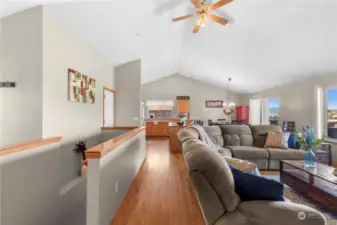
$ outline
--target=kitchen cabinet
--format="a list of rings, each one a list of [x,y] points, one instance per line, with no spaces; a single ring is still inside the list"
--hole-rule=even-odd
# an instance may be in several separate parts
[[[177,109],[178,113],[189,113],[189,100],[177,100]]]
[[[146,136],[157,137],[167,137],[168,135],[167,131],[169,122],[167,121],[147,121],[146,124]]]

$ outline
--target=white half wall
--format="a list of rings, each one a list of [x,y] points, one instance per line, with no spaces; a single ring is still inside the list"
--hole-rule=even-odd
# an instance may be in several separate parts
[[[2,81],[12,81],[17,82],[17,88],[0,88],[1,95],[0,107],[2,123],[1,126],[1,141],[0,146],[8,145],[38,139],[42,137],[42,7],[36,7],[10,16],[2,19],[2,42],[3,46],[2,51]]]
[[[103,123],[103,87],[113,88],[113,69],[112,64],[104,59],[98,54],[84,41],[79,37],[75,36],[53,13],[48,7],[44,7],[43,16],[43,137],[58,136],[63,136],[64,142],[81,140],[82,138],[89,137],[99,134]],[[96,79],[96,100],[95,104],[86,104],[68,101],[68,68],[74,69]]]
[[[142,78],[141,60],[140,59],[119,66],[115,68],[114,74],[116,95],[116,121],[115,126],[141,126],[140,116],[141,118],[141,108],[142,85],[141,76]]]
[[[174,100],[175,105],[173,110],[175,115],[177,114],[176,97],[179,96],[190,96],[190,115],[192,119],[204,119],[204,125],[207,125],[207,120],[211,119],[214,121],[219,118],[224,118],[225,116],[222,108],[205,108],[205,100],[225,100],[227,97],[227,89],[222,89],[205,83],[200,81],[189,78],[176,74],[167,77],[163,78],[155,81],[144,84],[142,88],[143,92],[142,98],[145,103],[148,100]],[[237,103],[237,105],[240,105],[239,98],[236,94],[231,95],[231,99]],[[232,115],[232,119],[236,118],[235,108]]]
[[[4,81],[2,76],[3,72],[3,39],[2,24],[2,20],[0,20],[0,82],[3,81]],[[2,136],[4,131],[2,129],[2,108],[0,108],[0,145],[1,147],[3,143],[2,141],[3,137]],[[0,89],[0,107],[2,107],[2,89]]]

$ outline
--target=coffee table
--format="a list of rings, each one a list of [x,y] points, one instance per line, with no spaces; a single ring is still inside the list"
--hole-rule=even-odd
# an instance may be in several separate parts
[[[334,168],[324,164],[318,163],[316,168],[310,168],[304,167],[304,160],[280,160],[280,181],[286,184],[296,191],[300,193],[304,196],[309,198],[313,200],[326,209],[331,211],[337,214],[337,177],[332,174]]]

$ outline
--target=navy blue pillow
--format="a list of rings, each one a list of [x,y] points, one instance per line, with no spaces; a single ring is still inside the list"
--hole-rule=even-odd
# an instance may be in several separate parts
[[[240,197],[242,201],[264,200],[277,201],[284,201],[283,192],[284,185],[279,182],[259,176],[253,174],[249,174],[237,169],[230,166],[234,178],[235,186],[235,191]]]
[[[288,140],[288,148],[297,149],[297,145],[296,140],[297,142],[296,136],[292,133],[291,133]]]

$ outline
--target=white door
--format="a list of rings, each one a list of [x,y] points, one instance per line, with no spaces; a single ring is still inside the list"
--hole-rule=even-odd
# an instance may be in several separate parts
[[[113,127],[115,123],[114,118],[114,95],[115,93],[105,89],[104,92],[104,122],[103,126],[106,127]]]

